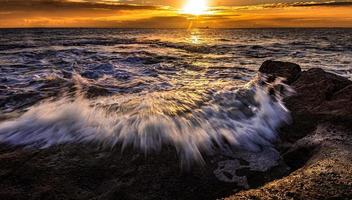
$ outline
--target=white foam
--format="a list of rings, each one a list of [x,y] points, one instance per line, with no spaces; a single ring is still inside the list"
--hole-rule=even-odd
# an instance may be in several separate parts
[[[117,97],[101,98],[97,100],[89,100],[80,96],[73,100],[66,98],[53,102],[45,102],[32,108],[20,117],[0,124],[0,141],[12,145],[21,145],[39,148],[46,148],[56,144],[95,142],[105,146],[112,147],[118,144],[124,148],[131,145],[146,152],[160,150],[164,144],[173,145],[177,150],[181,158],[181,163],[186,164],[194,161],[203,162],[202,153],[211,151],[215,145],[221,148],[225,145],[230,145],[255,151],[259,150],[261,146],[271,145],[277,137],[277,129],[284,123],[290,121],[289,112],[282,103],[282,97],[278,94],[274,97],[268,94],[268,88],[274,85],[261,86],[258,84],[254,84],[244,91],[233,91],[225,90],[212,94],[213,99],[200,106],[195,102],[187,107],[186,111],[176,114],[170,114],[170,110],[178,106],[177,101],[170,102],[164,98],[164,94],[155,93],[139,97],[135,95],[124,97]],[[276,82],[275,85],[282,85],[287,88],[283,83]],[[110,102],[115,102],[115,108],[111,106]]]

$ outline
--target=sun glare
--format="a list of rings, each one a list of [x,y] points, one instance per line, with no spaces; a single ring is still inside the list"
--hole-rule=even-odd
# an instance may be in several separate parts
[[[187,1],[182,10],[182,13],[186,14],[197,15],[201,15],[206,13],[208,9],[208,4],[207,0],[187,0]]]

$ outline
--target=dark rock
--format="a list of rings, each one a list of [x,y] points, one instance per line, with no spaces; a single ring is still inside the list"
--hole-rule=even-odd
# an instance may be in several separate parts
[[[312,110],[314,112],[325,115],[332,115],[347,118],[352,119],[352,84],[350,84],[342,89],[341,89],[336,92],[332,93],[330,98],[326,101],[322,102],[323,103]]]
[[[281,137],[285,140],[291,141],[291,142],[301,138],[313,131],[318,124],[325,121],[341,121],[341,119],[352,122],[352,103],[351,99],[352,89],[352,81],[334,74],[326,72],[323,69],[315,68],[302,72],[298,79],[291,84],[291,85],[296,92],[296,94],[285,99],[285,104],[291,112],[293,120],[292,124],[282,129]]]
[[[288,62],[284,62],[267,60],[263,63],[259,69],[259,72],[269,75],[269,78],[281,77],[286,79],[286,83],[290,84],[298,78],[301,72],[301,69],[299,65],[292,63]]]
[[[123,154],[119,149],[104,149],[98,148],[94,145],[83,144],[64,145],[42,150],[36,150],[30,149],[0,150],[0,162],[4,163],[0,166],[0,199],[40,199],[40,197],[54,199],[172,199],[216,199],[230,194],[237,187],[232,183],[221,182],[213,175],[212,168],[202,168],[195,166],[188,171],[181,171],[175,150],[165,148],[160,154],[151,154],[146,156],[132,149],[126,149]]]
[[[292,85],[297,94],[285,100],[288,108],[296,113],[308,113],[318,115],[318,114],[335,115],[348,116],[352,116],[352,100],[351,102],[352,86],[351,88],[352,81],[334,74],[326,72],[323,70],[318,68],[314,68],[304,72],[303,71],[301,75]]]
[[[242,191],[226,199],[325,199],[352,199],[352,165],[351,161],[352,149],[352,88],[351,81],[347,79],[325,71],[321,69],[312,69],[302,72],[291,84],[296,93],[295,95],[285,99],[286,104],[292,114],[293,120],[292,124],[281,129],[281,146],[283,159],[293,172],[289,175],[285,177],[272,182],[254,190]],[[275,77],[280,75],[274,70],[270,75],[270,71],[266,70],[269,75]]]
[[[321,124],[309,135],[299,140],[292,146],[292,150],[286,155],[293,159],[299,160],[303,152],[309,155],[303,155],[304,159],[308,158],[308,161],[298,169],[282,179],[279,179],[257,189],[240,192],[225,199],[231,200],[244,199],[276,199],[280,200],[289,199],[304,199],[308,200],[323,199],[352,199],[352,165],[351,161],[352,157],[352,139],[351,130],[344,127],[328,123],[326,124]],[[292,157],[295,153],[296,152],[296,157]],[[310,150],[306,147],[312,147]]]

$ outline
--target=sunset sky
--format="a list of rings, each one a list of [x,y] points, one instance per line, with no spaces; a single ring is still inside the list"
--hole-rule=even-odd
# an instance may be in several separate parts
[[[0,0],[0,27],[4,28],[9,27],[107,27],[130,28],[180,28],[199,27],[222,28],[244,28],[267,27],[352,27],[352,0],[346,1],[306,1],[284,0],[206,0],[150,0]]]

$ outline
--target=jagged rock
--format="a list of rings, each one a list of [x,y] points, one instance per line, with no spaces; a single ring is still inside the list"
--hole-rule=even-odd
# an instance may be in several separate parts
[[[223,160],[217,161],[217,167],[214,171],[215,176],[220,180],[224,182],[228,182],[233,183],[245,189],[254,188],[261,185],[266,182],[279,178],[283,176],[288,172],[287,165],[283,163],[279,152],[275,148],[267,147],[263,147],[261,151],[255,152],[239,150],[226,155],[232,159]]]
[[[302,72],[300,76],[291,85],[295,91],[295,94],[285,99],[285,104],[291,112],[293,119],[293,125],[283,128],[281,136],[286,140],[292,140],[294,141],[303,137],[313,131],[317,124],[326,121],[345,121],[345,124],[352,123],[352,103],[351,99],[352,89],[352,81],[328,72],[318,68],[314,68]]]
[[[259,73],[260,72],[270,76],[269,78],[276,77],[281,77],[286,79],[286,83],[290,84],[298,78],[301,72],[301,70],[300,66],[294,63],[286,62],[274,61],[268,60],[264,62],[259,69]]]
[[[349,94],[351,89],[348,85],[351,85],[351,81],[347,79],[325,71],[321,69],[316,68],[301,72],[299,66],[295,64],[276,61],[265,61],[259,71],[266,74],[269,78],[274,79],[277,77],[282,77],[286,78],[296,92],[293,96],[285,99],[285,104],[291,112],[293,118],[293,122],[291,126],[283,127],[281,135],[282,139],[287,141],[292,142],[303,137],[313,130],[320,121],[326,120],[330,120],[338,118],[349,119],[352,114],[352,102]]]
[[[291,167],[292,173],[285,177],[266,184],[260,188],[240,192],[225,199],[309,199],[352,199],[352,165],[351,161],[352,157],[352,88],[351,81],[347,79],[325,71],[321,69],[315,68],[301,73],[291,84],[296,94],[284,100],[292,115],[294,123],[286,127],[281,130],[281,146],[287,145],[280,150],[286,164]],[[281,75],[274,71],[270,76],[276,77]]]
[[[346,78],[338,76],[334,74],[326,72],[323,70],[318,68],[314,68],[304,72],[303,71],[301,75],[292,85],[297,94],[291,97],[286,100],[286,104],[289,108],[291,110],[295,112],[304,112],[314,114],[322,114],[324,110],[324,112],[329,115],[333,114],[348,115],[352,115],[351,109],[352,105],[351,96],[348,95],[351,94],[351,88],[346,86],[351,86],[352,82]],[[340,112],[335,112],[338,110]]]
[[[351,131],[342,126],[336,126],[332,124],[322,124],[317,127],[315,131],[295,143],[289,151],[284,156],[287,162],[295,162],[295,171],[288,176],[278,180],[269,183],[259,188],[240,192],[227,198],[227,200],[248,199],[276,199],[280,200],[291,199],[303,199],[307,200],[324,199],[343,199],[347,200],[352,198],[352,166],[351,162],[352,156],[352,138]],[[297,160],[302,159],[302,155],[305,162],[297,164]]]
[[[332,95],[329,99],[325,101],[320,105],[313,109],[312,111],[318,113],[325,115],[332,115],[342,117],[346,119],[352,119],[352,84],[349,84],[349,85],[343,88],[332,94]]]

